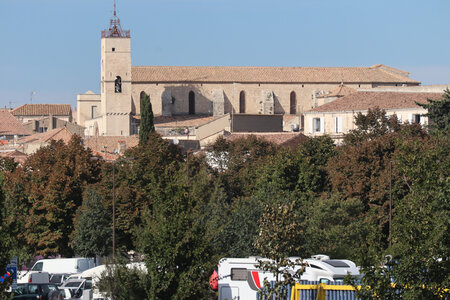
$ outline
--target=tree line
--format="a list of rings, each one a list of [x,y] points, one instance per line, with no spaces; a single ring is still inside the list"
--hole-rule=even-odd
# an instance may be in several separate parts
[[[208,285],[208,279],[221,257],[245,257],[253,255],[298,256],[305,258],[317,253],[354,260],[365,274],[359,296],[370,298],[375,293],[385,299],[396,299],[399,295],[405,299],[435,298],[449,287],[450,162],[449,157],[449,94],[448,90],[441,101],[427,103],[431,126],[427,130],[416,124],[399,124],[395,116],[388,117],[383,109],[374,109],[355,118],[357,128],[345,136],[339,147],[327,136],[307,139],[293,151],[252,136],[234,141],[219,138],[206,153],[187,154],[155,133],[153,124],[146,125],[139,145],[126,151],[122,160],[112,163],[94,159],[90,149],[85,149],[80,137],[74,136],[67,145],[58,140],[40,149],[21,166],[8,159],[0,159],[0,227],[0,268],[4,267],[12,256],[18,256],[22,262],[38,254],[46,257],[58,254],[65,256],[107,256],[111,254],[112,190],[116,193],[116,233],[117,255],[133,250],[144,255],[148,276],[135,275],[135,281],[120,286],[142,292],[135,299],[206,299],[215,297]],[[397,281],[396,291],[390,285],[393,277]]]

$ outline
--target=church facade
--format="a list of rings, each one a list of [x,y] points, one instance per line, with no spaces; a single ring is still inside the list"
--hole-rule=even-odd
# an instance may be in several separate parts
[[[108,30],[102,31],[101,40],[101,94],[88,93],[77,95],[77,122],[85,127],[87,136],[129,136],[137,133],[140,111],[140,95],[142,91],[149,94],[154,114],[164,116],[190,115],[209,116],[218,116],[226,114],[277,114],[299,116],[298,121],[306,111],[332,101],[331,92],[340,86],[345,86],[352,89],[368,89],[386,86],[418,86],[420,82],[410,79],[407,72],[383,65],[378,65],[367,67],[232,67],[132,66],[131,57],[131,39],[130,32],[121,28],[120,21],[115,11]]]

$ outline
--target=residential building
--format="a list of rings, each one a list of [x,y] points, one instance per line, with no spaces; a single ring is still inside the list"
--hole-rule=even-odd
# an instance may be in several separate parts
[[[42,133],[58,128],[66,127],[72,134],[76,134],[83,137],[84,135],[85,128],[77,124],[66,121],[58,118],[54,116],[45,117],[29,121],[23,124],[24,128],[33,133]]]
[[[26,136],[31,135],[31,132],[24,127],[21,122],[18,121],[9,111],[5,110],[0,110],[0,143],[4,145],[8,143],[10,144],[22,137]]]
[[[30,122],[28,121],[38,120],[44,117],[48,117],[52,116],[57,118],[68,122],[72,122],[72,110],[70,104],[25,104],[14,109],[10,111],[20,122],[25,123]]]
[[[343,135],[356,128],[355,126],[354,119],[357,113],[367,113],[369,109],[378,107],[384,109],[388,115],[397,115],[399,122],[419,123],[425,126],[428,122],[428,118],[423,115],[428,111],[415,103],[426,103],[428,99],[432,99],[437,100],[442,98],[442,93],[426,93],[404,92],[386,92],[367,91],[353,93],[339,99],[310,110],[304,113],[305,117],[306,135],[311,136],[315,136],[328,135],[335,139],[339,142],[343,137]]]
[[[42,147],[48,146],[52,140],[56,141],[61,140],[67,144],[71,139],[73,134],[65,127],[60,127],[62,128],[58,128],[42,133],[37,133],[23,138],[18,141],[19,146],[16,149],[28,155],[32,154],[39,150]]]

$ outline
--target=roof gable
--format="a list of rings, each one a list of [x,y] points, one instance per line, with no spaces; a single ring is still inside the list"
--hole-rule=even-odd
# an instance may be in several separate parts
[[[26,135],[30,135],[31,133],[23,127],[23,125],[8,111],[4,110],[0,110],[0,136],[7,135],[17,135],[21,136]]]
[[[73,134],[65,127],[61,127],[61,128],[54,129],[43,133],[37,133],[24,138],[20,140],[20,143],[31,143],[35,142],[44,143],[49,142],[52,140],[62,140],[66,143],[68,143],[72,137]]]

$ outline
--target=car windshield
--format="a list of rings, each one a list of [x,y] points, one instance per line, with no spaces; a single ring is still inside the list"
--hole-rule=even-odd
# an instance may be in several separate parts
[[[55,283],[61,283],[61,282],[63,275],[52,275],[51,279],[50,277],[50,282]]]
[[[71,287],[78,287],[84,282],[82,281],[69,281],[71,282],[67,282],[62,286],[70,288]]]

